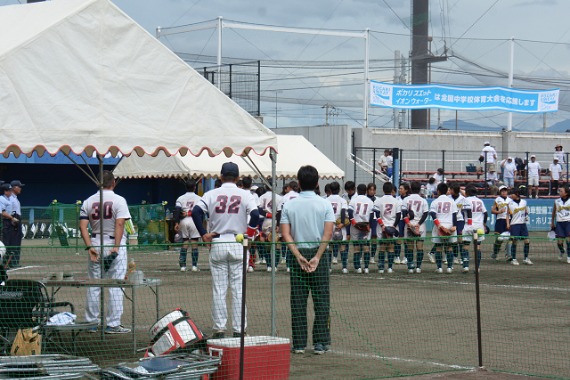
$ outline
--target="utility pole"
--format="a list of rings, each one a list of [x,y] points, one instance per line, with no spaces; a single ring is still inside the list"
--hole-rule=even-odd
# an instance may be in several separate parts
[[[336,107],[331,104],[327,103],[320,108],[325,108],[325,126],[329,126],[328,119],[329,115],[329,111],[331,115],[334,116],[338,113],[334,112],[336,111]]]
[[[425,84],[429,83],[428,70],[432,62],[447,61],[447,56],[436,57],[432,55],[429,46],[429,42],[432,38],[429,35],[429,0],[413,0],[412,19],[412,42],[411,61],[412,71],[411,80],[412,84]],[[428,129],[428,109],[415,109],[411,111],[412,117],[412,129]]]

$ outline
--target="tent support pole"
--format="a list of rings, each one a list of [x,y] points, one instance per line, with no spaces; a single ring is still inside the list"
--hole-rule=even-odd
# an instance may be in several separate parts
[[[104,272],[103,263],[104,250],[103,223],[103,157],[98,152],[97,157],[99,164],[99,178],[97,182],[99,189],[99,204],[100,226],[99,236],[100,240],[99,258],[100,270],[100,278],[103,279]],[[105,320],[105,293],[104,288],[100,288],[100,333],[102,340],[104,340]]]
[[[277,336],[276,325],[276,284],[275,271],[273,267],[271,274],[271,336]],[[270,156],[272,164],[272,215],[277,216],[276,193],[276,166],[277,156],[275,151],[272,148],[270,151]],[[275,250],[276,248],[276,224],[275,221],[272,225],[271,252],[271,261],[270,265],[278,266],[275,262],[276,254]]]

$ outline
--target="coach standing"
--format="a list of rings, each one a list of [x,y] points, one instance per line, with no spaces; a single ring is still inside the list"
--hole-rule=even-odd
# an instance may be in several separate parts
[[[301,191],[298,197],[286,203],[283,207],[281,219],[281,226],[282,234],[296,260],[291,260],[291,270],[290,274],[291,290],[290,300],[291,304],[293,345],[293,353],[303,353],[307,344],[307,302],[310,291],[312,293],[315,316],[313,327],[314,354],[322,354],[329,350],[330,341],[330,303],[329,280],[329,255],[324,255],[327,245],[331,238],[335,221],[334,212],[331,204],[327,200],[316,195],[314,191],[318,184],[318,172],[313,166],[304,166],[299,169],[297,176]]]
[[[4,183],[1,188],[3,195],[0,196],[0,207],[2,215],[2,240],[3,244],[7,247],[13,247],[13,233],[14,225],[18,223],[18,220],[13,216],[11,199],[12,191],[12,186],[8,183]],[[10,259],[10,267],[14,267],[12,259]]]
[[[213,338],[225,338],[227,318],[226,294],[229,286],[231,290],[232,298],[233,336],[238,338],[241,334],[241,317],[243,269],[243,246],[236,243],[236,234],[241,234],[246,230],[249,239],[253,239],[259,220],[259,213],[253,197],[249,191],[241,189],[236,186],[239,175],[239,169],[236,163],[227,162],[222,165],[221,172],[221,187],[207,192],[192,210],[192,218],[204,242],[212,242],[209,261],[213,280],[213,299],[212,314],[214,325],[214,331]],[[204,215],[209,214],[210,232],[206,231],[203,226]],[[247,325],[247,319],[245,319],[244,332]],[[248,216],[250,217],[248,226]]]
[[[103,264],[103,278],[124,279],[127,268],[127,258],[125,222],[131,218],[126,199],[114,193],[115,181],[113,173],[109,171],[103,171],[103,207],[100,207],[100,192],[95,193],[83,203],[80,213],[80,227],[81,235],[89,253],[88,268],[88,277],[96,279],[101,278],[101,264]],[[109,288],[109,298],[107,310],[105,333],[114,334],[128,334],[131,330],[121,325],[121,318],[123,311],[123,293],[121,288]],[[92,287],[87,289],[87,300],[85,318],[87,322],[99,321],[100,301],[100,287]],[[101,255],[100,237],[101,221],[103,225],[103,254]],[[92,233],[90,236],[88,229],[90,224]]]

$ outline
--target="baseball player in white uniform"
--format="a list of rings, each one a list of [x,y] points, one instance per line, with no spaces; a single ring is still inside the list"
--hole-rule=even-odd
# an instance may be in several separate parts
[[[399,234],[393,235],[387,232],[386,227],[393,227],[393,231],[398,233],[398,225],[401,218],[401,201],[391,195],[394,188],[391,182],[385,182],[382,189],[385,195],[375,200],[374,205],[374,210],[378,215],[378,228],[382,229],[378,232],[380,244],[378,267],[379,273],[384,273],[385,267],[385,256],[387,251],[388,257],[388,273],[392,273],[395,253],[395,239]]]
[[[276,223],[277,217],[272,214],[272,190],[270,187],[266,186],[267,191],[259,197],[258,210],[261,217],[263,218],[261,226],[261,239],[263,242],[265,238],[272,230],[273,223]],[[267,271],[271,271],[277,265],[271,265],[271,253],[269,248],[264,244],[259,245],[259,253],[261,257],[261,263],[267,263]],[[276,211],[281,203],[282,197],[275,193],[276,206],[277,204]],[[267,181],[271,186],[272,184],[271,178]],[[276,262],[279,262],[279,257],[276,258]],[[277,257],[277,249],[276,251],[276,255]]]
[[[523,252],[524,256],[523,263],[527,265],[531,265],[533,264],[529,257],[530,246],[530,242],[527,224],[529,220],[529,215],[530,211],[525,199],[521,198],[520,193],[518,189],[511,189],[511,197],[513,201],[508,206],[509,210],[511,233],[511,255],[510,260],[513,265],[518,266],[519,264],[516,258],[517,242],[522,239],[524,243]]]
[[[357,195],[353,196],[348,206],[348,214],[351,222],[350,235],[353,241],[354,249],[353,263],[356,273],[363,273],[360,262],[363,252],[365,266],[364,273],[370,273],[368,268],[370,259],[369,247],[369,243],[371,236],[371,227],[373,220],[373,209],[374,205],[372,201],[366,194],[366,184],[359,184],[357,187]]]
[[[90,197],[83,203],[80,213],[80,227],[81,235],[89,253],[88,268],[88,278],[102,278],[125,279],[127,267],[127,257],[125,223],[131,218],[126,200],[122,197],[114,193],[115,180],[112,172],[106,170],[103,174],[103,208],[100,204],[100,193],[98,192]],[[106,326],[105,333],[120,334],[128,333],[131,331],[121,325],[121,318],[123,311],[123,293],[121,288],[109,288],[109,296],[107,304]],[[87,300],[85,318],[87,322],[99,321],[101,287],[93,287],[87,289]],[[103,221],[103,250],[101,246],[101,217]],[[91,235],[87,228],[91,226]],[[103,273],[100,269],[103,264]]]
[[[442,254],[445,250],[447,254],[447,273],[452,273],[453,269],[453,246],[457,240],[457,233],[456,229],[457,223],[457,208],[455,203],[451,198],[447,196],[448,186],[444,182],[437,185],[437,193],[438,197],[430,204],[430,215],[435,223],[432,232],[432,240],[435,244],[436,250],[436,259],[437,273],[443,273],[442,266]]]
[[[335,216],[335,225],[332,239],[334,241],[331,245],[333,255],[332,264],[337,264],[339,251],[341,255],[342,271],[343,274],[348,273],[348,244],[346,244],[346,239],[347,235],[345,226],[348,219],[347,213],[348,205],[347,201],[339,195],[340,189],[340,185],[336,180],[330,184],[331,194],[327,199],[332,205]]]
[[[200,237],[200,235],[191,216],[193,207],[202,199],[194,192],[196,188],[196,182],[193,178],[186,181],[186,186],[187,192],[181,196],[176,200],[174,217],[176,222],[174,229],[180,234],[183,240],[183,244],[180,250],[179,263],[181,272],[185,272],[187,269],[186,263],[188,243],[191,239],[192,243],[192,271],[195,272],[199,271],[198,265],[199,253],[197,243]]]
[[[491,256],[492,260],[497,260],[496,259],[501,247],[503,239],[499,237],[503,233],[510,230],[510,227],[508,215],[508,207],[512,200],[508,195],[508,188],[505,186],[499,186],[499,196],[495,200],[491,209],[491,213],[496,215],[495,232],[497,235],[493,248],[493,252]]]
[[[293,199],[297,198],[299,195],[299,186],[296,181],[292,181],[285,187],[286,193],[282,197],[277,209],[277,223],[280,228],[280,222],[281,214],[284,204]],[[289,264],[290,254],[288,254],[288,249],[286,244],[282,244],[280,247],[280,253],[282,258],[286,263],[287,267],[287,271],[290,272],[290,266]],[[278,257],[276,257],[276,262],[278,262]],[[276,256],[278,251],[276,249]],[[277,270],[277,267],[274,268]]]
[[[192,217],[204,242],[208,243],[212,242],[209,261],[213,280],[213,303],[212,310],[214,338],[224,338],[226,329],[227,317],[226,297],[228,286],[231,290],[232,298],[233,335],[238,338],[245,330],[241,332],[241,317],[243,269],[243,246],[236,242],[236,234],[241,234],[246,231],[248,239],[254,239],[259,219],[259,213],[253,197],[249,191],[239,189],[236,185],[239,175],[239,169],[236,163],[227,162],[222,165],[221,173],[222,187],[207,192],[193,209]],[[204,215],[209,214],[210,232],[206,231],[203,226]],[[247,319],[244,328],[247,328]]]
[[[410,184],[410,189],[411,195],[405,198],[407,215],[403,215],[406,226],[404,230],[404,237],[409,238],[417,238],[413,240],[406,239],[405,244],[405,251],[408,258],[408,272],[413,274],[413,259],[414,245],[416,250],[416,273],[421,273],[421,269],[424,254],[423,250],[426,233],[426,227],[425,222],[428,216],[429,208],[428,204],[425,198],[421,197],[419,194],[421,190],[421,184],[415,181]]]
[[[467,224],[465,227],[463,240],[469,243],[472,241],[474,232],[481,230],[486,231],[486,225],[488,217],[488,212],[482,200],[477,197],[477,188],[473,185],[468,185],[465,191],[467,196],[465,205],[465,209],[467,218]],[[481,245],[485,238],[484,234],[479,234],[476,245],[477,249],[476,253],[477,257],[477,261],[476,266],[479,267],[482,258]],[[467,273],[469,269],[469,255],[468,250],[462,253],[463,272]]]
[[[560,198],[556,199],[553,206],[551,222],[551,230],[555,230],[557,244],[559,251],[559,259],[563,260],[565,255],[564,242],[566,242],[566,260],[569,265],[570,263],[570,188],[568,184],[564,184],[559,190]]]

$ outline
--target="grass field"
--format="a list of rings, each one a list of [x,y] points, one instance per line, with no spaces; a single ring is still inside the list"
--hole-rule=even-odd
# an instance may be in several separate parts
[[[397,265],[393,274],[379,275],[374,263],[370,274],[341,274],[339,265],[333,266],[331,277],[331,321],[332,341],[331,352],[321,356],[315,356],[309,348],[305,354],[291,356],[291,379],[360,379],[404,376],[468,370],[478,366],[474,273],[463,274],[457,270],[451,275],[435,273],[435,265],[425,261],[422,274],[408,275],[405,266]],[[570,351],[570,264],[558,260],[558,252],[554,243],[537,237],[532,239],[531,250],[532,266],[514,266],[503,261],[489,260],[492,245],[491,238],[486,240],[483,249],[484,258],[480,275],[483,358],[484,367],[497,371],[558,378],[570,378],[568,355]],[[161,315],[179,307],[185,309],[204,332],[211,334],[211,277],[208,267],[207,249],[201,248],[200,272],[179,272],[177,250],[155,250],[148,248],[128,251],[146,277],[158,277],[164,282],[159,291]],[[25,241],[22,256],[23,267],[10,273],[12,278],[41,278],[64,267],[76,277],[85,277],[87,256],[83,250],[47,246],[47,240]],[[248,335],[271,335],[271,273],[258,266],[256,272],[247,275]],[[101,365],[113,364],[143,355],[132,355],[127,336],[109,336],[101,343],[98,335],[84,334],[79,337],[79,354],[88,356]],[[276,275],[276,323],[278,336],[290,338],[289,276],[282,263]],[[137,293],[137,335],[141,348],[149,340],[148,329],[155,321],[154,295],[145,288]],[[58,295],[58,300],[67,299],[75,304],[79,320],[83,320],[85,289],[64,288]],[[128,326],[130,319],[129,303],[125,302],[124,324]],[[309,338],[313,319],[311,302],[309,308]],[[260,359],[260,367],[269,364]],[[518,256],[522,259],[522,244]]]

